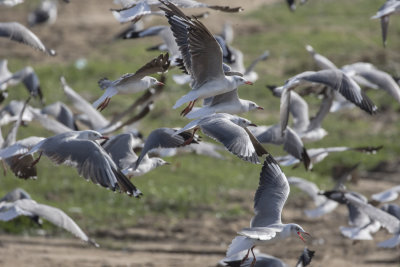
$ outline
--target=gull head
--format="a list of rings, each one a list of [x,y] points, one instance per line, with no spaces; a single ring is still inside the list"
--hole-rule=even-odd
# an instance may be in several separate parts
[[[246,119],[241,117],[236,116],[232,116],[231,121],[238,125],[242,127],[254,126],[258,126],[256,125],[249,120]]]
[[[246,105],[247,111],[256,110],[254,109],[263,110],[265,109],[263,108],[260,106],[259,106],[254,102],[250,101],[246,101],[247,107]]]
[[[83,131],[80,131],[78,134],[77,139],[90,140],[108,139],[108,137],[102,136],[103,135],[98,132],[93,130],[87,130]]]
[[[158,158],[152,158],[154,163],[155,163],[155,165],[156,167],[166,165],[170,165],[170,163],[163,160],[164,159]]]
[[[236,75],[235,76],[234,74],[233,79],[236,84],[236,87],[244,84],[253,85],[253,83],[252,82],[247,80],[240,76]]]
[[[291,235],[295,235],[297,234],[302,241],[305,242],[306,242],[303,236],[301,235],[304,234],[310,236],[310,234],[306,232],[305,231],[300,225],[296,224],[289,224],[290,229],[290,233]]]
[[[153,77],[147,76],[149,83],[150,86],[148,87],[157,86],[161,86],[165,84],[161,82],[160,82],[155,78]]]

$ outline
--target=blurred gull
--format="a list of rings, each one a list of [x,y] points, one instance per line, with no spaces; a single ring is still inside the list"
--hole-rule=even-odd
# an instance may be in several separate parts
[[[28,14],[28,22],[30,27],[32,27],[39,24],[45,24],[43,23],[51,24],[55,23],[55,22],[57,18],[57,0],[42,0],[37,8],[33,11]]]
[[[396,0],[387,0],[380,8],[377,13],[373,16],[372,15],[371,19],[380,19],[381,23],[382,37],[383,41],[383,45],[386,46],[387,33],[389,24],[389,19],[390,15],[400,12],[400,1]]]
[[[370,197],[374,200],[382,203],[386,202],[390,202],[396,200],[400,191],[400,184],[389,189],[379,193],[374,194]]]
[[[37,203],[37,202],[31,199],[23,199],[12,202],[0,202],[0,221],[8,221],[13,219],[19,216],[27,216],[31,217],[36,216],[41,217],[45,219],[59,227],[61,227],[73,234],[75,236],[97,247],[100,247],[96,242],[88,238],[87,236],[81,229],[69,216],[59,209],[46,205]]]
[[[22,43],[42,52],[46,53],[55,57],[56,53],[54,50],[46,48],[39,38],[32,32],[20,23],[16,22],[0,22],[0,37],[8,38],[14,41]]]
[[[3,6],[12,7],[16,5],[20,4],[24,2],[24,0],[0,0],[0,6]]]
[[[317,218],[334,210],[338,205],[337,201],[329,200],[326,196],[319,194],[321,191],[316,184],[299,177],[287,177],[290,186],[295,186],[305,193],[311,197],[313,201],[316,208],[312,210],[306,210],[304,211],[307,217],[312,218]]]

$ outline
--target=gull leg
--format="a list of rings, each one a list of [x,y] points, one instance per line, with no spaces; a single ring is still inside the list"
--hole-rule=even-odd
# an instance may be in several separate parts
[[[180,114],[182,116],[186,115],[188,112],[187,111],[192,103],[192,101],[190,101],[187,107],[185,109],[184,108]]]
[[[107,99],[107,97],[105,100],[98,105],[96,109],[99,110],[102,108],[105,103]]]
[[[249,255],[250,251],[250,249],[248,249],[247,253],[244,257],[241,262],[241,264],[245,262],[247,259]]]
[[[183,146],[189,145],[192,141],[193,141],[194,137],[195,134],[198,129],[199,128],[195,128],[193,131],[193,132],[190,138],[186,140],[183,144]]]
[[[193,108],[197,100],[193,100],[195,101],[191,101],[191,104],[189,104],[188,109],[186,109],[182,112],[184,117],[185,116],[193,109]]]
[[[39,157],[35,160],[32,162],[31,167],[31,168],[35,166],[39,161],[42,155],[42,150],[39,154]]]
[[[109,103],[111,98],[106,98],[106,99],[100,110],[101,111],[105,109],[107,107]]]
[[[253,257],[252,264],[251,262],[251,267],[255,267],[254,266],[256,262],[256,258],[253,250],[255,247],[256,246],[252,246],[252,248],[250,249],[252,253]]]

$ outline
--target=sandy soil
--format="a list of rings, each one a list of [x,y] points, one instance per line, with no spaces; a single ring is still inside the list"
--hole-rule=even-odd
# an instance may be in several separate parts
[[[180,221],[172,221],[164,218],[165,223],[154,225],[155,218],[145,218],[137,227],[123,230],[109,229],[99,230],[91,235],[103,246],[98,249],[87,246],[78,240],[47,237],[10,236],[6,235],[0,236],[0,265],[5,266],[145,266],[215,266],[224,256],[227,247],[237,231],[248,225],[251,216],[238,218],[234,220],[219,219],[207,212],[208,216],[199,214],[198,218],[184,219]],[[301,224],[305,230],[311,232],[312,238],[308,239],[306,245],[317,253],[311,266],[400,266],[400,249],[381,249],[376,246],[377,242],[390,238],[390,234],[383,230],[377,233],[374,241],[354,242],[341,236],[339,230],[339,226],[347,224],[347,209],[342,205],[333,212],[315,220],[309,219],[303,215],[303,208],[312,208],[310,201],[304,196],[290,197],[284,210],[283,217],[283,222],[295,222]],[[353,185],[354,189],[367,195],[390,187],[396,184],[397,173],[376,171],[368,173],[360,174],[358,185]],[[264,252],[278,257],[293,266],[305,245],[297,237],[277,245],[259,248]],[[249,192],[233,192],[232,200],[251,209],[252,201],[248,198]],[[398,171],[398,162],[394,164],[383,163],[379,168],[387,170],[391,168]],[[380,179],[379,183],[375,182]]]

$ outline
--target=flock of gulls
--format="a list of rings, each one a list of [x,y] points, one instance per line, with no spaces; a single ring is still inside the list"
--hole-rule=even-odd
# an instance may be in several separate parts
[[[339,204],[347,205],[349,212],[349,225],[340,227],[343,236],[355,240],[372,240],[374,233],[383,228],[394,236],[380,243],[379,247],[394,248],[400,244],[400,207],[390,202],[398,198],[399,186],[371,195],[371,200],[357,192],[346,190],[348,174],[344,175],[330,191],[323,191],[311,182],[299,177],[286,177],[279,166],[302,165],[308,170],[334,152],[376,153],[381,147],[337,147],[306,149],[304,143],[322,140],[328,133],[322,127],[323,118],[339,110],[358,108],[373,116],[379,109],[361,87],[382,89],[400,104],[400,88],[392,76],[369,63],[357,62],[340,67],[307,45],[305,51],[309,52],[320,70],[302,72],[290,78],[281,86],[267,85],[273,96],[280,98],[280,116],[275,125],[259,126],[237,115],[264,109],[256,103],[239,97],[239,88],[252,85],[259,78],[253,67],[270,56],[265,51],[246,68],[243,62],[243,52],[231,46],[235,33],[228,23],[220,35],[213,35],[201,21],[207,17],[208,13],[190,16],[185,13],[184,8],[205,8],[233,13],[243,11],[242,7],[231,7],[206,4],[191,0],[114,0],[122,8],[110,10],[112,15],[121,23],[132,23],[127,29],[115,36],[115,40],[144,38],[148,36],[157,36],[164,42],[148,49],[160,51],[160,55],[150,60],[134,73],[125,74],[114,80],[99,77],[98,85],[104,92],[92,104],[68,85],[65,77],[59,77],[62,88],[74,109],[61,101],[45,106],[39,78],[32,67],[28,66],[15,72],[9,72],[6,59],[0,60],[0,99],[2,103],[8,96],[7,89],[22,82],[30,94],[26,100],[12,100],[0,110],[0,126],[13,124],[6,137],[0,136],[0,158],[5,173],[9,169],[17,178],[36,179],[40,158],[44,155],[56,165],[65,164],[75,168],[79,175],[103,187],[135,197],[147,197],[132,183],[131,178],[143,175],[160,166],[168,164],[162,157],[185,153],[193,153],[218,158],[224,157],[220,152],[224,148],[242,160],[260,165],[260,158],[264,158],[254,199],[254,215],[249,227],[240,230],[227,249],[226,258],[220,262],[219,266],[287,266],[280,259],[259,252],[255,246],[275,244],[291,236],[297,236],[302,240],[310,234],[297,223],[282,223],[281,214],[292,186],[299,188],[311,197],[316,207],[312,210],[304,210],[306,217],[317,218],[334,211]],[[0,199],[0,220],[9,221],[18,216],[27,216],[40,225],[42,217],[94,246],[99,246],[94,240],[90,239],[68,215],[59,209],[35,202],[23,189],[16,189]],[[175,102],[173,109],[183,108],[180,114],[192,121],[180,128],[157,128],[145,138],[131,125],[150,113],[156,98],[164,89],[167,73],[169,68],[179,68],[183,74],[171,76],[176,84],[188,84],[189,91]],[[31,30],[17,22],[0,22],[0,36],[21,43],[54,57],[57,52],[47,47]],[[54,22],[57,16],[58,1],[44,0],[28,17],[29,26]],[[110,118],[105,118],[100,112],[112,104],[111,98],[119,94],[137,94],[143,92],[128,109]],[[400,11],[400,0],[388,0],[373,17],[381,19],[383,41],[386,45],[389,16]],[[35,120],[55,135],[46,138],[33,136],[17,141],[18,128]],[[310,118],[308,104],[303,98],[304,93],[318,95],[321,100],[320,108],[315,116]],[[142,17],[164,16],[166,24],[144,28]],[[281,145],[288,155],[273,157],[262,144]],[[315,252],[305,248],[296,266],[307,266]],[[0,7],[21,4],[23,0],[0,0]],[[201,141],[196,131],[201,132],[222,145]],[[37,108],[29,104],[32,98],[38,99],[43,107]],[[288,1],[289,6],[294,10],[294,1]],[[149,76],[157,73],[161,74],[158,79]]]

